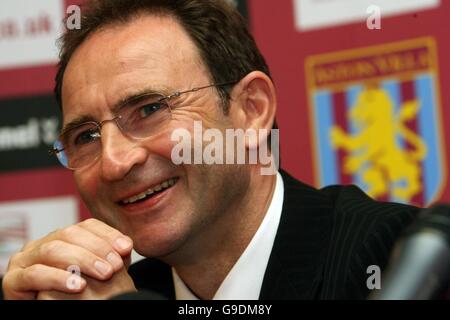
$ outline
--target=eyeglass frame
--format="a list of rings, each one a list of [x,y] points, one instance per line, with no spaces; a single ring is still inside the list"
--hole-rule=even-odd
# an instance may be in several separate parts
[[[235,81],[231,81],[222,83],[214,84],[210,84],[205,86],[195,87],[191,89],[182,91],[176,91],[168,95],[156,92],[151,92],[143,93],[133,98],[133,101],[151,94],[162,95],[158,102],[165,101],[163,100],[169,101],[174,98],[180,97],[183,94],[196,92],[200,90],[215,87],[221,87],[233,85],[237,84],[239,80]],[[123,134],[130,137],[134,139],[140,139],[135,137],[124,131],[120,124],[116,121],[123,116],[119,115],[111,119],[107,119],[100,122],[94,121],[89,121],[81,123],[75,127],[82,126],[88,124],[94,124],[98,127],[101,138],[101,130],[104,124],[108,122],[115,122],[117,126]],[[98,156],[93,159],[92,161],[87,164],[77,168],[71,168],[63,164],[59,159],[58,154],[64,151],[66,148],[59,149],[54,146],[47,152],[52,156],[56,156],[61,165],[66,168],[73,171],[88,166],[93,163],[98,159]],[[69,129],[62,131],[59,136],[60,138],[67,132],[75,128],[69,128]],[[168,105],[170,114],[173,111],[169,103]],[[61,139],[57,139],[54,144],[55,145]]]

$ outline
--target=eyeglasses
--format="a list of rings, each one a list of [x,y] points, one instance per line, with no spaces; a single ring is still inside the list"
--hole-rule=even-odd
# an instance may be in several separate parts
[[[152,92],[139,95],[119,107],[119,111],[116,117],[100,122],[91,121],[80,124],[63,131],[51,150],[49,150],[49,154],[56,155],[60,163],[65,167],[71,170],[75,170],[89,165],[94,162],[99,158],[102,149],[101,138],[101,130],[104,124],[114,121],[122,133],[131,138],[136,139],[144,139],[149,137],[160,131],[167,123],[171,119],[172,111],[170,100],[184,94],[198,91],[204,89],[214,87],[224,87],[234,85],[237,81],[218,84],[213,84],[184,91],[178,91],[168,95],[161,94]]]

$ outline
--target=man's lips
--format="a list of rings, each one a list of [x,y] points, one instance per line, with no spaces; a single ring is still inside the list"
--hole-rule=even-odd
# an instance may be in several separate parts
[[[140,192],[135,192],[134,194],[124,197],[116,203],[123,206],[132,204],[140,202],[152,197],[156,195],[173,186],[179,179],[178,177],[174,177],[166,180],[158,184],[144,190]]]

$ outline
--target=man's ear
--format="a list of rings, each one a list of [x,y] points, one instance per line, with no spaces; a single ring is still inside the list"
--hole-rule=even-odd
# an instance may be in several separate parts
[[[255,142],[259,144],[266,141],[275,120],[277,105],[276,93],[273,82],[265,73],[258,71],[253,71],[246,76],[239,82],[236,93],[237,97],[233,99],[236,102],[230,111],[230,115],[233,119],[234,124],[245,131],[254,129],[260,141],[248,141],[246,138],[246,148],[256,148]],[[266,134],[260,137],[261,129],[265,129]]]

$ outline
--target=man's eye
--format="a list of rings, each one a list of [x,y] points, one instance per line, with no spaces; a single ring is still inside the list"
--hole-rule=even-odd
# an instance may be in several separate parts
[[[90,129],[77,134],[74,140],[74,144],[77,145],[84,145],[92,142],[100,138],[100,133],[95,129]]]
[[[150,116],[154,113],[164,108],[164,104],[161,102],[156,102],[154,103],[148,104],[139,108],[139,114],[140,118],[146,118]]]

